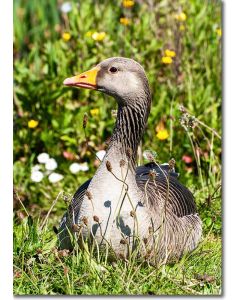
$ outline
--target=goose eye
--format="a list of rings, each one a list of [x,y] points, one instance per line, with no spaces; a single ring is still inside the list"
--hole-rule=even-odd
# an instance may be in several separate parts
[[[119,70],[115,67],[112,67],[108,70],[112,73],[115,73]]]

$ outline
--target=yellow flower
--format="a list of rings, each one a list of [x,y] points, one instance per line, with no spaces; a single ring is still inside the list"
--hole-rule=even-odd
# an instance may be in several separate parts
[[[71,37],[70,33],[66,32],[65,31],[62,35],[62,39],[66,42],[68,42],[71,38]]]
[[[122,4],[125,8],[129,8],[133,6],[134,6],[135,2],[131,0],[123,0],[122,3]]]
[[[105,32],[94,32],[92,35],[92,39],[96,41],[101,41],[105,38],[106,34]]]
[[[99,115],[99,109],[97,108],[92,109],[90,110],[90,114],[93,116],[95,116]]]
[[[169,134],[167,130],[163,128],[164,129],[160,129],[157,133],[157,135],[156,135],[159,140],[164,140],[168,138],[169,136]]]
[[[121,18],[120,19],[120,23],[125,26],[127,26],[131,24],[131,19],[123,17]]]
[[[183,21],[181,22],[186,21],[187,17],[185,13],[183,12],[180,13],[175,15],[175,19],[179,21]]]
[[[175,57],[176,55],[175,51],[167,49],[165,51],[165,56],[170,57]]]
[[[184,31],[185,29],[185,27],[182,23],[179,27],[180,32],[181,31]]]
[[[222,36],[222,32],[221,28],[217,28],[216,31],[217,34],[220,38]]]
[[[87,31],[89,32],[86,32],[85,36],[87,37],[91,37],[93,33],[92,31]]]
[[[161,60],[162,60],[162,63],[167,64],[171,64],[172,62],[172,58],[167,56],[163,56]]]
[[[39,122],[35,120],[31,119],[32,120],[28,121],[28,126],[29,128],[33,128],[37,127]]]

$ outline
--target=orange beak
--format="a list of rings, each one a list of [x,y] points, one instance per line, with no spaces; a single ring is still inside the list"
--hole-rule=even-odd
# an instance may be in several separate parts
[[[96,89],[97,87],[96,78],[98,73],[100,69],[99,67],[95,67],[95,68],[80,74],[73,77],[67,78],[64,80],[63,84],[67,86],[73,86],[85,88],[90,89]]]

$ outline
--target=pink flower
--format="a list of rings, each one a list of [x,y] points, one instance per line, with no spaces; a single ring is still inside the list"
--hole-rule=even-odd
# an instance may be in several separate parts
[[[68,160],[74,160],[75,159],[75,155],[72,153],[68,151],[63,151],[63,155],[65,159],[66,158]]]
[[[192,162],[193,160],[191,156],[187,155],[183,155],[182,158],[183,161],[187,164],[193,163]]]

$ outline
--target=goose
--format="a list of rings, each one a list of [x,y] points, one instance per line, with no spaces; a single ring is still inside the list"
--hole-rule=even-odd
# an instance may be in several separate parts
[[[197,211],[193,195],[186,187],[179,182],[178,175],[174,170],[174,166],[170,164],[159,164],[154,159],[144,166],[136,166],[138,147],[145,129],[151,105],[151,95],[148,80],[143,68],[139,63],[132,59],[120,57],[114,57],[106,59],[90,70],[78,75],[65,79],[63,85],[70,87],[78,87],[100,91],[116,99],[118,108],[115,126],[105,155],[93,178],[82,184],[76,192],[69,206],[60,223],[59,230],[59,244],[61,249],[73,249],[73,236],[78,240],[88,240],[95,244],[101,249],[109,247],[117,258],[127,258],[133,250],[137,249],[139,254],[150,260],[166,262],[181,258],[183,254],[187,253],[196,248],[201,238],[202,230],[202,223]]]

